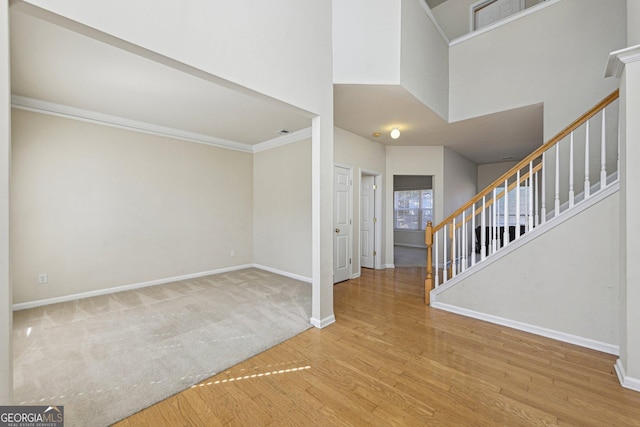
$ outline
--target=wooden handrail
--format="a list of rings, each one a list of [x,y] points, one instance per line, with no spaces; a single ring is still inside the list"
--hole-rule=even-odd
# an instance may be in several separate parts
[[[520,183],[532,177],[533,174],[543,169],[543,163],[536,160],[548,150],[613,102],[619,97],[619,91],[616,90],[563,130],[546,143],[538,148],[501,176],[435,227],[429,221],[425,231],[425,243],[427,247],[427,273],[425,283],[425,302],[430,305],[430,292],[439,284],[435,282],[433,272],[433,246],[435,233],[447,225],[451,224],[448,238],[453,240],[455,230],[476,216],[489,206],[493,204]],[[455,259],[455,242],[450,246],[452,263],[447,270],[446,253],[444,265],[445,270],[444,277],[445,283],[448,276],[453,277],[454,271],[458,271]],[[483,202],[481,207],[475,209],[475,204],[500,186],[503,192],[488,200]],[[454,228],[453,222],[471,207],[472,211],[469,216],[459,220]],[[521,170],[520,179],[509,183],[509,179],[518,174]],[[437,264],[435,278],[439,278]],[[464,255],[461,260],[466,263]],[[446,243],[447,237],[443,237]],[[506,192],[504,186],[506,182]]]
[[[432,228],[432,234],[441,229],[464,211],[488,194],[496,187],[537,158],[595,115],[601,110],[616,100],[619,96],[619,90],[617,89],[601,101],[555,136],[546,143],[542,145],[502,175],[492,183],[462,206],[450,215],[438,225]]]

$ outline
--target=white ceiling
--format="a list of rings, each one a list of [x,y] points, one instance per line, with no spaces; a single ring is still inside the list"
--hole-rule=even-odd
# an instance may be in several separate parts
[[[12,94],[194,133],[231,142],[253,145],[275,139],[283,129],[293,132],[310,127],[311,122],[308,116],[285,106],[230,89],[34,17],[11,8],[11,32]],[[334,121],[337,126],[381,144],[447,146],[478,164],[502,161],[505,157],[522,158],[542,143],[542,105],[531,106],[451,124],[439,117],[400,86],[360,85],[336,85],[334,91]],[[391,140],[387,134],[393,125],[400,126],[402,134],[399,140]],[[371,136],[375,131],[382,134],[377,138]]]
[[[520,160],[542,144],[543,136],[543,109],[541,104],[511,110],[449,124],[400,86],[368,85],[334,85],[334,124],[359,135],[386,145],[421,146],[447,146],[468,159],[480,164],[498,162],[513,159]],[[396,140],[390,139],[389,132],[395,125],[401,129],[401,137]],[[371,135],[378,131],[381,135],[376,138]]]
[[[11,56],[12,94],[46,101],[91,111],[195,133],[220,139],[252,145],[279,137],[278,131],[285,129],[292,132],[312,126],[310,119],[274,105],[169,67],[12,9],[11,14]]]
[[[448,0],[426,0],[426,2],[430,8],[431,9],[433,9],[446,1]]]

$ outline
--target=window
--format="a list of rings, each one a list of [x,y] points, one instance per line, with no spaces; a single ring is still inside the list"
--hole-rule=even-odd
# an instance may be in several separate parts
[[[527,222],[527,218],[529,211],[529,205],[530,187],[526,186],[519,186],[520,194],[520,200],[519,218],[516,218],[516,204],[517,198],[516,189],[514,188],[509,191],[507,196],[508,198],[508,221],[505,220],[504,209],[504,196],[497,200],[497,211],[498,221],[500,225],[504,225],[506,222],[510,225],[525,225]],[[504,193],[504,189],[500,192],[500,188],[497,193],[498,196]]]
[[[419,190],[394,191],[394,228],[398,230],[424,230],[428,221],[433,221],[433,189]]]

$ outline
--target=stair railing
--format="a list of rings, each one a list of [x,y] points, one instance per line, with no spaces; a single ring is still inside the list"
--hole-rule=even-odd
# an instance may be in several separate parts
[[[425,303],[430,304],[430,291],[445,284],[460,274],[500,252],[513,242],[542,224],[584,201],[617,181],[619,166],[619,147],[617,123],[618,90],[616,90],[546,143],[537,149],[436,226],[429,222],[425,231],[425,242],[427,246],[427,274],[425,282]]]

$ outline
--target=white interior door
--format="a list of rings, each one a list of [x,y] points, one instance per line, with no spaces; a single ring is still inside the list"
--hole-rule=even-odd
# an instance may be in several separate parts
[[[482,28],[516,13],[524,9],[524,0],[492,0],[480,4],[474,5],[472,12],[473,14],[474,30]]]
[[[351,170],[343,167],[335,166],[334,169],[334,243],[333,247],[334,251],[334,283],[344,281],[350,279],[350,267],[351,263],[350,252],[350,239],[351,227],[350,210],[351,188]]]
[[[375,193],[374,176],[370,175],[364,175],[361,177],[360,198],[360,257],[361,267],[368,268],[374,268],[375,262]]]

